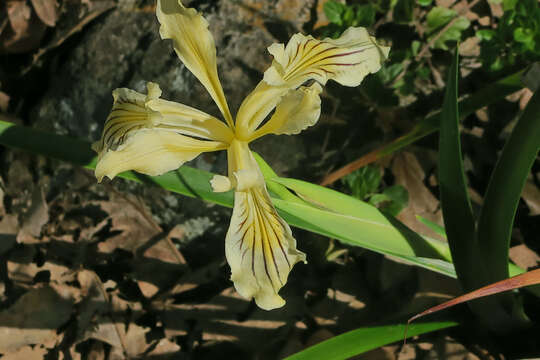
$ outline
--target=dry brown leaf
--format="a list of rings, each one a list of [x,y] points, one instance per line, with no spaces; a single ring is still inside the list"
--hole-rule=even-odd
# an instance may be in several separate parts
[[[44,343],[58,338],[57,329],[65,323],[70,318],[73,307],[73,300],[64,294],[59,294],[57,290],[62,288],[55,289],[49,286],[36,288],[29,291],[20,297],[14,305],[0,313],[0,353],[8,353],[16,351],[27,345]]]
[[[12,248],[16,243],[16,239],[19,227],[18,223],[18,219],[16,215],[6,214],[0,222],[0,255]]]
[[[6,354],[2,356],[2,360],[43,360],[48,352],[46,348],[39,346],[24,346],[17,351]]]
[[[524,269],[532,268],[537,266],[540,261],[540,256],[533,251],[524,244],[519,244],[521,245],[514,246],[509,249],[509,257],[515,264]]]
[[[125,359],[126,355],[130,358],[142,354],[150,345],[146,343],[145,336],[146,330],[130,321],[123,318],[128,315],[128,309],[135,310],[142,310],[139,308],[133,308],[133,305],[121,299],[113,292],[107,292],[97,275],[91,271],[83,270],[78,275],[78,279],[85,297],[80,305],[78,342],[90,338],[98,340],[113,346],[109,359]]]
[[[58,9],[57,5],[56,0],[31,0],[34,9],[41,21],[47,25],[51,27],[55,26],[56,22],[58,18]]]
[[[10,27],[0,34],[0,52],[16,53],[20,53],[28,51],[37,47],[42,39],[45,32],[46,26],[32,11],[26,1],[14,0],[9,0],[6,5]]]
[[[32,198],[30,207],[22,218],[21,229],[17,237],[17,242],[22,243],[31,244],[40,242],[39,237],[40,236],[42,227],[48,222],[49,218],[48,207],[43,190],[39,187],[35,187],[32,194]]]
[[[428,227],[417,220],[416,216],[420,216],[438,224],[442,224],[442,215],[439,206],[439,201],[424,184],[425,174],[415,155],[409,152],[402,152],[395,156],[392,165],[392,173],[394,174],[396,183],[406,188],[410,194],[408,206],[396,217],[414,231],[435,238],[441,239],[441,237]]]
[[[160,230],[156,228],[155,224],[150,223],[149,218],[141,212],[146,210],[141,207],[138,209],[132,204],[138,200],[128,201],[118,196],[114,196],[111,201],[98,202],[102,209],[109,214],[112,224],[111,231],[121,231],[118,235],[112,237],[98,244],[99,250],[108,253],[112,252],[114,249],[119,248],[133,252],[138,248],[143,245],[154,237],[160,234]]]
[[[7,111],[9,107],[10,96],[4,92],[0,91],[0,112],[7,112]]]

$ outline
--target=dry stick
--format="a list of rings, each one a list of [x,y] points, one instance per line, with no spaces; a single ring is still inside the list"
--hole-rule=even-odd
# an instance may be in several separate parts
[[[326,176],[320,183],[321,186],[326,186],[362,167],[367,165],[379,159],[380,150],[377,149],[367,154],[335,171]],[[455,17],[449,22],[426,44],[423,47],[415,58],[416,62],[420,60],[434,43],[465,13],[479,2],[479,0],[474,0],[459,11],[456,17]],[[402,78],[411,62],[411,61],[405,63],[403,71],[396,78],[393,83]]]

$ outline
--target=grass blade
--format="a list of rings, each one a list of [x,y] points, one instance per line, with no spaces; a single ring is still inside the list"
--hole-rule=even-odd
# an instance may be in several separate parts
[[[339,335],[308,348],[284,359],[287,360],[335,360],[347,359],[352,357],[391,343],[402,340],[407,325],[401,324],[399,325],[391,325],[361,328]],[[431,332],[446,328],[457,326],[458,324],[454,322],[432,322],[424,323],[412,324],[408,330],[408,337],[416,336],[422,334]]]

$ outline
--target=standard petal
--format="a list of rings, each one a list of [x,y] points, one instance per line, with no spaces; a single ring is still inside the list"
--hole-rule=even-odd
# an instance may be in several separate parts
[[[93,144],[93,148],[98,154],[98,163],[96,169],[96,176],[100,181],[104,175],[112,178],[121,171],[134,170],[151,175],[157,175],[176,168],[184,162],[192,159],[200,153],[206,151],[212,151],[225,149],[232,138],[232,132],[225,124],[207,114],[187,106],[159,99],[161,92],[158,85],[153,83],[147,83],[148,94],[146,95],[125,88],[113,90],[114,101],[112,110],[105,124],[101,139]]]
[[[321,109],[321,103],[320,94],[323,88],[316,82],[308,87],[302,86],[298,89],[290,92],[285,96],[276,108],[275,112],[269,120],[254,133],[250,140],[252,140],[264,135],[271,133],[278,135],[284,134],[287,135],[297,134],[309,127],[314,125],[319,120]]]
[[[245,140],[254,139],[254,133],[270,113],[282,99],[289,99],[289,107],[292,99],[299,98],[301,94],[293,91],[309,80],[314,80],[323,85],[330,79],[347,86],[358,86],[365,76],[378,71],[384,61],[388,57],[389,47],[380,46],[374,37],[370,36],[364,28],[350,28],[345,31],[340,38],[319,40],[300,34],[295,34],[287,44],[273,44],[268,49],[274,58],[272,65],[266,71],[263,79],[256,88],[244,101],[239,110],[236,123],[238,138]],[[282,133],[288,133],[289,129]],[[263,135],[259,132],[257,136]]]
[[[238,292],[243,296],[249,299],[254,298],[258,306],[265,310],[269,310],[283,306],[285,302],[278,294],[279,290],[283,287],[294,264],[300,261],[305,261],[305,254],[296,249],[296,242],[287,223],[282,220],[273,206],[265,186],[263,177],[257,164],[246,143],[234,140],[228,149],[229,176],[235,189],[234,207],[230,225],[226,238],[226,256],[231,269],[231,278]]]
[[[249,299],[254,298],[259,307],[266,310],[282,307],[286,303],[278,294],[279,290],[283,287],[294,264],[300,261],[305,261],[305,254],[296,249],[296,242],[287,223],[280,218],[272,204],[265,187],[259,186],[243,191],[235,192],[234,208],[229,229],[227,233],[225,246],[227,260],[231,268],[231,278],[238,293]]]
[[[179,0],[158,0],[157,5],[156,14],[160,25],[160,34],[162,39],[172,39],[175,51],[180,59],[191,72],[198,78],[214,100],[228,123],[232,128],[233,121],[217,74],[216,51],[214,40],[212,35],[208,29],[208,23],[204,17],[193,8],[185,8]]]

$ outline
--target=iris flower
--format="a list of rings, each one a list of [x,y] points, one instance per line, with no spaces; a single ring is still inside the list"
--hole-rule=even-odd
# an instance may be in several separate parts
[[[173,170],[204,152],[226,150],[228,159],[228,176],[217,175],[210,181],[214,191],[223,192],[234,189],[234,208],[225,241],[225,251],[235,289],[245,298],[254,299],[260,308],[268,310],[283,306],[286,302],[277,294],[285,284],[292,267],[299,261],[305,261],[306,256],[296,248],[296,241],[289,226],[277,213],[268,194],[263,176],[248,146],[250,142],[267,134],[286,135],[297,134],[316,123],[320,115],[322,86],[330,79],[346,86],[358,86],[367,74],[377,72],[388,55],[389,48],[379,45],[364,28],[348,28],[340,38],[319,40],[299,33],[292,36],[287,45],[276,43],[267,48],[274,59],[261,81],[242,103],[234,120],[227,103],[217,72],[215,43],[204,17],[194,9],[184,7],[179,0],[158,0],[156,11],[161,39],[171,39],[175,52],[183,63],[199,80],[216,103],[223,117],[223,121],[195,108],[160,98],[161,92],[158,84],[147,82],[147,95],[125,88],[113,90],[114,103],[105,124],[101,139],[92,146],[99,155],[95,173],[99,182],[105,176],[112,178],[122,171],[133,170],[153,176]]]

